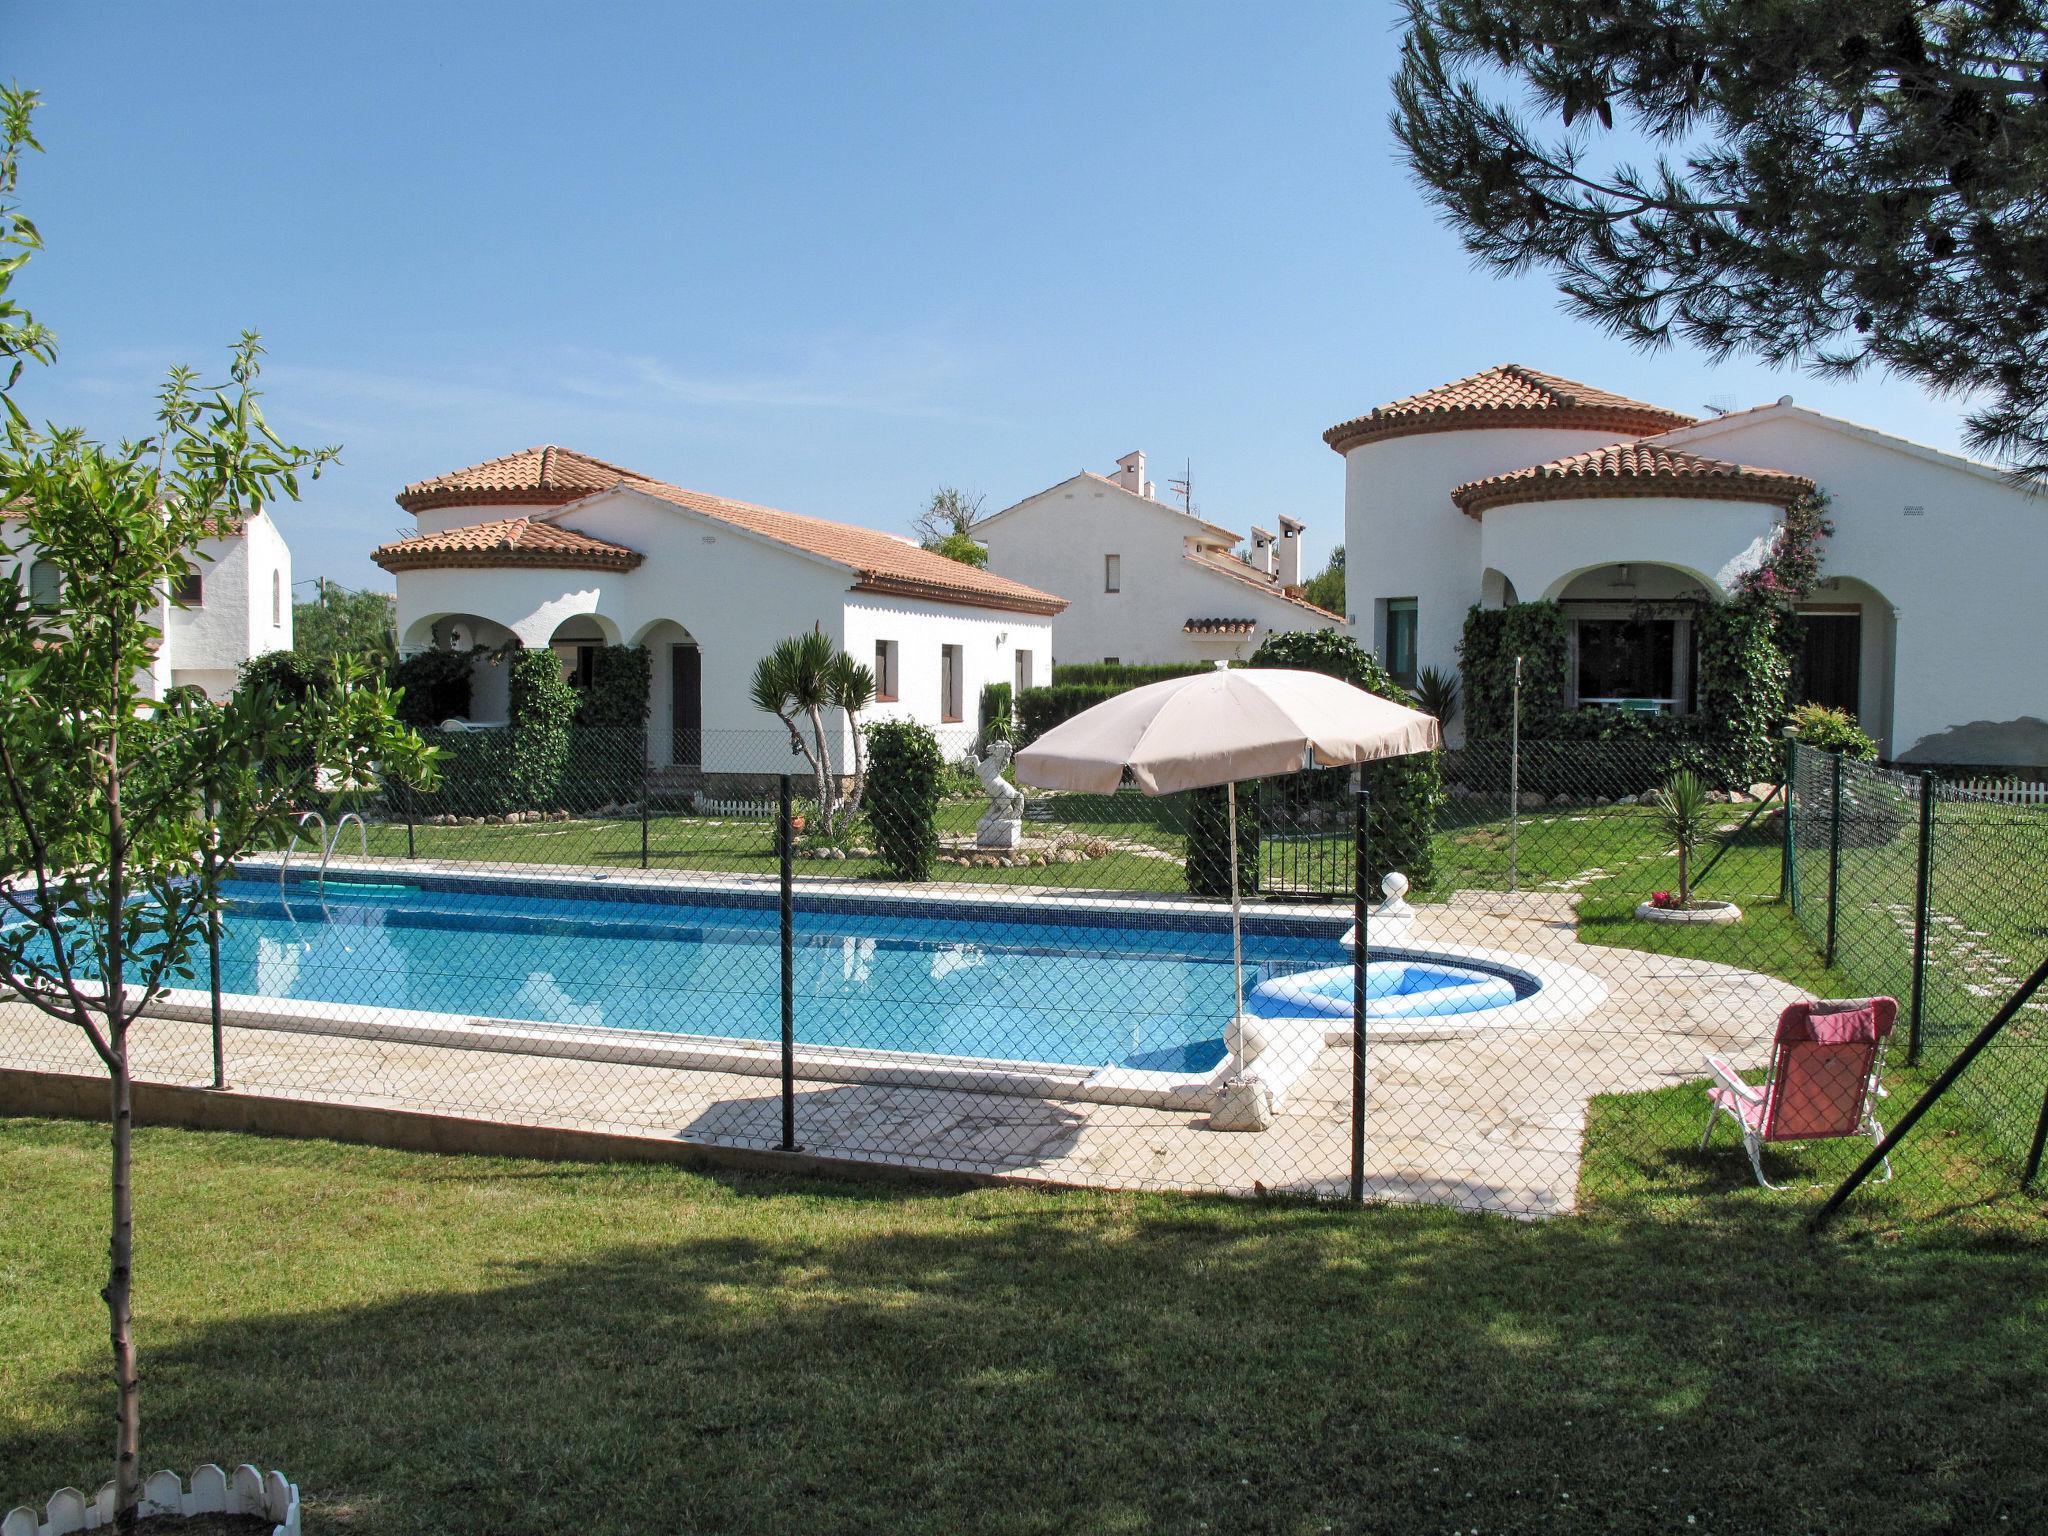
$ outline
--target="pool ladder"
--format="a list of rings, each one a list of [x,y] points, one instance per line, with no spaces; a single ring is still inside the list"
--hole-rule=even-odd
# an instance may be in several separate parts
[[[284,891],[290,857],[299,844],[309,823],[318,822],[320,827],[319,849],[320,855],[317,876],[317,887],[323,898],[329,861],[348,823],[353,821],[358,827],[361,856],[367,858],[367,829],[362,817],[354,811],[342,813],[330,830],[323,814],[317,811],[307,811],[298,817],[297,826],[286,848],[279,867],[279,884],[281,895]]]

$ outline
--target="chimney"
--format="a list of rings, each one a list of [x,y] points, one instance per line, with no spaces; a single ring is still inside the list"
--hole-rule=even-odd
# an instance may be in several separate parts
[[[1117,482],[1120,487],[1135,494],[1148,495],[1149,490],[1145,475],[1146,461],[1144,452],[1140,450],[1127,454],[1116,461],[1118,468]]]
[[[1279,580],[1283,588],[1298,588],[1302,583],[1302,534],[1305,526],[1297,520],[1283,515],[1279,518],[1280,538],[1278,561]]]
[[[1254,524],[1251,530],[1252,550],[1251,563],[1254,569],[1270,577],[1275,573],[1274,534]]]

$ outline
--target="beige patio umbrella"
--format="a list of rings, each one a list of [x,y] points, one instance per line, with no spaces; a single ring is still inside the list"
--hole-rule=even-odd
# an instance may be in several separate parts
[[[1032,786],[1105,794],[1115,792],[1127,771],[1145,794],[1157,796],[1200,787],[1227,786],[1235,1009],[1242,1016],[1243,1003],[1235,782],[1282,775],[1317,767],[1339,767],[1433,750],[1441,744],[1437,719],[1321,673],[1274,669],[1220,669],[1136,688],[1069,718],[1014,756],[1017,779]]]

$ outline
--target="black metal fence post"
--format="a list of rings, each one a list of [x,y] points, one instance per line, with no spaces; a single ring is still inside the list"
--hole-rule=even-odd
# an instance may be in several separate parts
[[[1908,1065],[1918,1065],[1921,1054],[1923,1006],[1931,907],[1932,843],[1937,780],[1932,772],[1923,772],[1920,782],[1919,831],[1914,912],[1914,934],[1908,1027]]]
[[[649,868],[650,819],[650,792],[648,768],[648,755],[643,749],[639,803],[640,811],[640,866],[643,871]]]
[[[1363,1203],[1365,1170],[1365,1113],[1366,1091],[1369,940],[1370,840],[1370,797],[1362,767],[1357,770],[1353,810],[1354,857],[1354,888],[1353,1029],[1351,1073],[1351,1134],[1349,1192],[1352,1202]]]
[[[791,774],[784,772],[779,779],[780,972],[781,1004],[781,1139],[778,1150],[798,1151],[795,1132],[794,1064],[793,823],[793,790]]]
[[[213,1078],[212,1087],[218,1091],[226,1088],[220,953],[220,925],[218,911],[208,913],[207,940],[209,971],[210,1017]]]
[[[401,796],[405,815],[407,856],[408,860],[416,858],[415,837],[415,816],[410,791]]]
[[[1832,755],[1832,783],[1830,821],[1828,898],[1824,962],[1830,969],[1835,965],[1837,953],[1840,861],[1842,836],[1842,811],[1843,755],[1838,752]]]
[[[2048,1147],[2048,1096],[2044,1096],[2043,1103],[2023,1170],[2021,1180],[2022,1186],[2030,1186],[2037,1177],[2043,1157],[2044,1147]]]

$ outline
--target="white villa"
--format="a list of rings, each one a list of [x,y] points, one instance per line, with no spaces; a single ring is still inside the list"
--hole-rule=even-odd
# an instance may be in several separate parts
[[[158,698],[171,687],[196,686],[218,701],[232,694],[241,665],[254,656],[290,648],[293,644],[291,555],[274,522],[259,508],[202,541],[196,574],[162,595],[155,623],[162,636],[150,673],[149,691]],[[28,546],[0,555],[0,566],[11,569],[26,566],[31,601],[54,608],[62,603],[57,569]]]
[[[1067,596],[1069,605],[1053,624],[1062,661],[1146,663],[1243,660],[1273,631],[1341,628],[1344,619],[1302,598],[1302,522],[1278,516],[1278,532],[1253,526],[1245,556],[1235,553],[1243,536],[1159,501],[1145,471],[1145,453],[1134,452],[1119,459],[1113,477],[1083,471],[974,524],[973,536],[988,547],[990,571]]]
[[[1570,704],[1652,701],[1668,713],[1691,709],[1694,654],[1682,605],[1660,615],[1657,602],[1698,594],[1719,598],[1767,553],[1786,506],[1815,487],[1828,494],[1835,533],[1823,547],[1823,586],[1804,604],[1806,696],[1853,710],[1887,758],[1907,762],[2048,765],[2048,609],[2039,586],[2048,565],[2048,505],[1991,467],[1796,406],[1788,396],[1769,406],[1701,420],[1510,363],[1377,408],[1323,434],[1344,460],[1349,623],[1399,671],[1426,665],[1452,670],[1467,608],[1541,599],[1562,602],[1571,624]]]
[[[573,681],[595,647],[631,643],[652,653],[649,747],[656,766],[715,772],[761,772],[764,740],[781,728],[748,697],[754,665],[779,639],[814,627],[875,671],[880,699],[865,718],[909,718],[935,726],[974,724],[981,685],[995,681],[1029,685],[1050,680],[1053,618],[1065,604],[1044,591],[932,554],[900,536],[695,492],[557,446],[539,446],[407,486],[396,501],[417,519],[418,534],[377,548],[372,559],[396,577],[400,651],[505,646],[554,647]],[[471,703],[477,723],[504,719],[503,669],[479,667]]]

